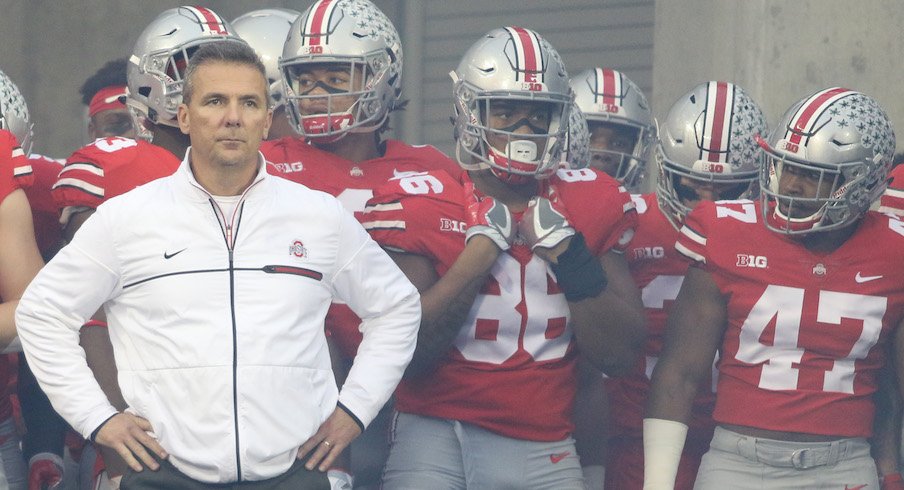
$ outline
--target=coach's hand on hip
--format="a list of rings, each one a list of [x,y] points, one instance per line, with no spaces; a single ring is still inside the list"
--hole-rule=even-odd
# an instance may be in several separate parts
[[[156,454],[159,459],[165,459],[169,456],[156,439],[148,435],[153,429],[149,421],[141,417],[128,413],[120,413],[113,416],[100,427],[94,439],[98,443],[113,449],[119,454],[132,470],[138,472],[142,471],[143,465],[155,471],[159,468],[159,462],[147,451],[149,450]]]
[[[297,455],[297,459],[303,459],[309,454],[311,455],[305,465],[308,470],[312,470],[316,467],[320,471],[327,471],[335,460],[350,443],[361,433],[361,429],[357,422],[347,413],[342,409],[337,407],[327,420],[319,427],[318,431],[299,448]]]

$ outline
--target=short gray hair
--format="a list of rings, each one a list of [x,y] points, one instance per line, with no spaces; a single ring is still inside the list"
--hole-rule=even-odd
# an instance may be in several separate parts
[[[254,68],[261,74],[266,91],[267,87],[266,68],[256,53],[246,42],[239,42],[231,41],[220,41],[207,43],[198,48],[191,56],[188,63],[183,84],[182,95],[182,102],[188,105],[193,94],[195,73],[202,65],[213,63],[226,63],[244,65]],[[269,97],[265,97],[266,101],[269,105]]]

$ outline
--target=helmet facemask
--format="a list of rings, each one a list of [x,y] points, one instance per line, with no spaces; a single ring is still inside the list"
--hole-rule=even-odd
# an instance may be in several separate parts
[[[398,34],[390,19],[371,2],[366,0],[317,0],[293,24],[285,41],[279,66],[284,86],[290,119],[295,130],[309,140],[326,143],[336,141],[350,133],[374,133],[384,128],[390,112],[395,109],[401,93],[401,78],[403,54]],[[311,93],[312,88],[298,85],[298,77],[311,69],[311,65],[320,66],[333,64],[349,75],[349,83],[342,87],[328,85],[315,93]],[[303,106],[318,99],[323,99],[322,112],[309,112]],[[339,97],[348,97],[354,101],[348,104]]]
[[[362,58],[350,57],[304,57],[281,62],[290,116],[296,130],[307,138],[324,142],[337,141],[349,133],[365,133],[374,132],[384,125],[396,96],[386,92],[391,85],[385,81],[390,77],[391,51],[380,51]],[[313,74],[315,70],[325,72],[327,81],[317,80]],[[330,83],[335,78],[336,82]]]
[[[758,176],[762,163],[762,154],[755,138],[766,130],[765,118],[760,108],[739,86],[723,81],[710,81],[698,85],[675,102],[656,131],[659,137],[655,156],[659,174],[657,185],[657,199],[664,214],[675,227],[679,227],[701,193],[705,191],[712,193],[712,200],[754,199],[759,191]]]
[[[858,161],[827,165],[822,165],[792,158],[766,147],[764,151],[767,160],[760,173],[761,197],[765,223],[771,230],[789,234],[803,234],[819,231],[829,231],[844,227],[858,219],[869,207],[872,200],[870,193],[866,192],[865,180],[870,176],[870,162]],[[810,195],[802,195],[799,190],[783,188],[781,182],[784,173],[793,174],[798,179],[806,179],[814,190]]]
[[[750,165],[751,170],[732,173],[731,165],[698,160],[690,167],[668,159],[660,144],[656,149],[655,156],[659,174],[657,186],[657,194],[662,212],[674,227],[679,228],[683,222],[685,217],[693,208],[686,203],[700,201],[699,188],[711,188],[717,195],[714,200],[733,200],[754,198],[758,191],[758,165]]]
[[[458,124],[456,128],[456,155],[466,170],[490,168],[499,179],[512,184],[524,184],[533,179],[546,179],[557,169],[567,141],[567,123],[572,103],[569,97],[538,93],[536,98],[526,98],[520,93],[479,93],[460,81],[456,90],[456,111]],[[522,107],[527,104],[535,106],[528,115],[513,116],[515,106]],[[470,156],[467,160],[462,158],[462,152]]]
[[[760,138],[757,143],[768,160],[760,173],[762,210],[766,226],[776,232],[799,235],[845,228],[860,219],[884,191],[895,147],[895,135],[887,115],[875,100],[861,93],[839,86],[819,91],[798,101],[787,110],[767,141]]]
[[[603,171],[624,184],[627,189],[634,190],[639,189],[645,175],[646,159],[653,137],[653,133],[648,126],[641,125],[625,120],[608,119],[590,116],[587,120],[591,130],[590,165],[599,170]],[[614,132],[631,133],[631,142],[629,151],[622,151],[615,149],[593,147],[594,134],[598,125],[608,125]]]
[[[599,131],[598,126],[605,126],[613,132],[622,133],[633,132],[633,143],[626,148],[591,148],[592,156],[591,165],[617,179],[631,192],[639,192],[645,175],[648,160],[656,139],[653,117],[647,100],[640,88],[622,72],[608,68],[596,67],[581,72],[572,78],[570,84],[575,94],[575,102],[584,113],[590,125],[591,132]],[[604,142],[597,136],[597,146]]]

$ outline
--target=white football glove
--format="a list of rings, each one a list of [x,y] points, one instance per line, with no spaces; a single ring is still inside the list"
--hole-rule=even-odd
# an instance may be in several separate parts
[[[539,196],[531,199],[525,212],[519,224],[519,233],[531,250],[540,247],[551,249],[566,239],[575,234],[575,229],[571,226],[559,201],[551,192],[552,200]]]
[[[489,238],[503,251],[509,250],[515,236],[515,228],[510,210],[502,203],[490,197],[479,198],[474,194],[473,184],[467,183],[465,189],[467,204],[467,221],[466,242],[476,235],[483,235]]]

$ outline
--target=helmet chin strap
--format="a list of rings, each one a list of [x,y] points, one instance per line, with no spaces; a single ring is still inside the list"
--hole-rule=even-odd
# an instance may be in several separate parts
[[[808,216],[801,218],[793,218],[782,212],[777,198],[775,199],[773,209],[773,218],[779,223],[784,223],[788,230],[799,231],[819,228],[826,211],[826,205],[824,205],[816,212]],[[793,204],[792,202],[788,210]]]

